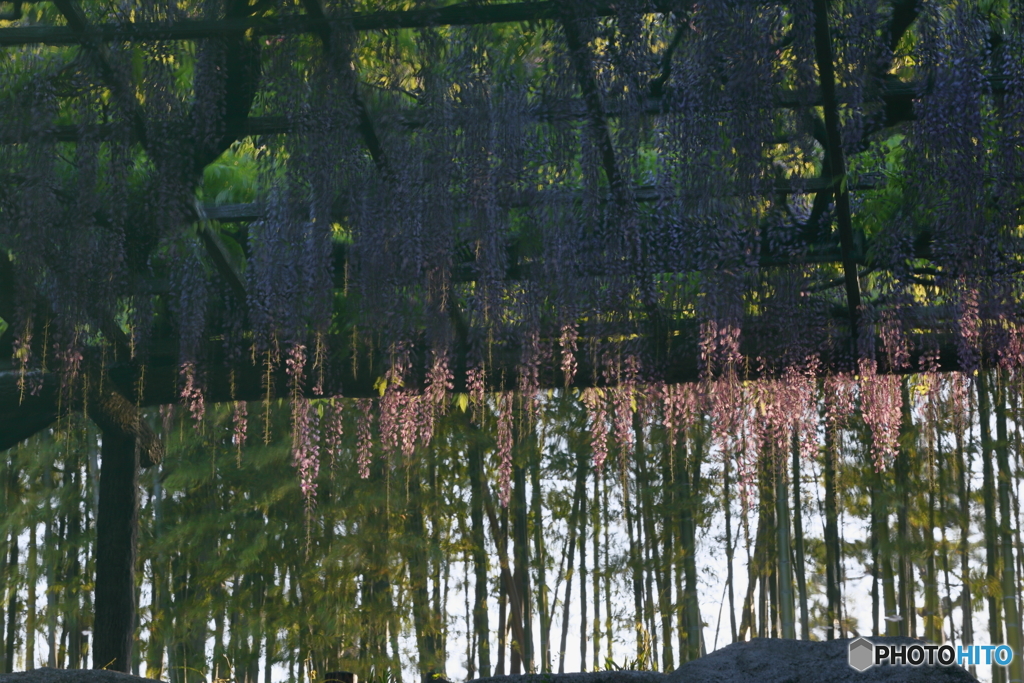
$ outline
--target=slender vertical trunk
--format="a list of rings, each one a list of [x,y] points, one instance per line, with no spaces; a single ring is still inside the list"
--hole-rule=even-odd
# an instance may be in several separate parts
[[[135,625],[135,567],[138,525],[138,479],[139,459],[134,437],[108,430],[103,435],[99,508],[97,518],[95,611],[93,651],[93,667],[128,672],[131,664]]]
[[[828,641],[842,636],[841,617],[841,597],[839,573],[842,565],[838,526],[838,510],[835,479],[835,469],[838,452],[835,443],[836,435],[830,426],[826,424],[825,435],[825,446],[822,456],[824,463],[825,507],[825,520],[824,541],[826,557],[826,597],[827,601],[826,624],[826,636]],[[872,562],[873,634],[878,635],[878,553],[877,540],[874,533],[876,525],[872,523],[871,546]],[[874,519],[874,509],[871,518]]]
[[[587,628],[588,620],[587,615],[588,609],[587,586],[586,545],[587,537],[587,500],[585,496],[580,500],[579,517],[579,533],[578,540],[580,556],[580,639],[580,653],[581,671],[587,671]],[[630,545],[632,548],[632,542],[630,538]]]
[[[794,433],[792,461],[793,517],[795,561],[794,571],[798,592],[800,612],[800,637],[804,640],[810,640],[809,627],[809,616],[808,597],[805,572],[805,554],[802,515],[802,511],[800,445],[798,437]]]
[[[6,616],[7,612],[7,600],[8,592],[14,593],[8,582],[7,564],[8,560],[8,533],[4,530],[0,535],[0,672],[8,674],[5,629],[7,622]],[[9,479],[5,468],[0,468],[0,504],[5,513],[10,509],[10,500]],[[11,537],[16,539],[16,532],[12,531]],[[13,463],[9,463],[8,467],[13,467]]]
[[[959,431],[956,435],[956,461],[958,484],[959,518],[960,532],[959,544],[961,581],[961,610],[962,614],[961,637],[963,643],[970,644],[974,643],[973,626],[973,604],[969,578],[970,566],[969,538],[971,521],[970,512],[970,499],[969,476],[965,454],[963,434]],[[975,676],[975,666],[971,664],[971,674]],[[974,422],[970,419],[968,425]]]
[[[870,496],[871,500],[870,535],[869,539],[871,558],[871,573],[872,579],[871,584],[872,606],[872,635],[877,636],[881,635],[880,626],[880,585],[881,579],[880,560],[880,546],[878,514],[878,507],[876,502],[877,492],[874,480],[872,479]]]
[[[537,669],[544,673],[550,672],[550,639],[551,621],[548,606],[548,590],[545,564],[547,560],[543,532],[545,527],[543,511],[540,466],[541,455],[538,447],[530,449],[530,463],[534,541],[534,553],[537,577],[536,605],[540,623],[540,661]]]
[[[680,434],[675,442],[674,453],[674,507],[671,521],[677,537],[676,548],[673,558],[675,566],[675,605],[678,660],[680,664],[687,662],[687,648],[685,594],[684,580],[686,555],[694,550],[686,533],[686,512],[688,505],[688,491],[687,448],[685,435]]]
[[[699,610],[696,563],[696,529],[700,498],[701,476],[705,443],[702,429],[698,426],[698,432],[692,441],[691,462],[680,466],[683,499],[682,532],[685,546],[684,563],[684,573],[685,591],[683,599],[687,640],[686,645],[686,661],[692,661],[700,657],[702,626]]]
[[[939,494],[938,500],[939,506],[939,518],[941,525],[941,540],[942,556],[945,591],[945,601],[943,607],[942,623],[939,629],[945,639],[944,628],[945,617],[949,616],[950,628],[950,637],[952,644],[956,646],[956,636],[952,613],[953,608],[951,582],[950,555],[950,547],[947,536],[947,525],[950,519],[947,508],[947,497],[946,492],[952,488],[946,476],[948,470],[944,463],[946,456],[941,450],[942,442],[941,426],[936,424],[936,440],[939,450],[939,455],[936,460],[937,464],[937,481],[936,488]]]
[[[674,668],[672,612],[672,563],[674,528],[671,512],[675,504],[674,497],[675,489],[673,459],[674,454],[673,449],[663,447],[661,451],[661,489],[662,493],[661,520],[662,545],[661,562],[658,568],[660,578],[659,587],[659,610],[661,614],[662,640],[662,671],[671,672]],[[609,640],[611,634],[609,629]]]
[[[6,644],[5,651],[5,664],[4,671],[11,674],[14,670],[15,648],[19,626],[18,619],[20,611],[18,600],[18,568],[20,560],[19,553],[19,531],[16,526],[12,531],[10,537],[8,566],[6,567],[8,580],[6,587],[8,591]],[[10,513],[20,506],[20,497],[18,475],[17,448],[9,464],[5,510]]]
[[[634,613],[634,622],[636,634],[636,655],[638,661],[646,658],[646,630],[644,624],[644,619],[641,556],[639,546],[640,527],[639,520],[635,519],[630,499],[630,488],[629,475],[623,471],[622,481],[623,491],[623,504],[627,525],[627,534],[629,554],[629,563],[632,586]]]
[[[75,458],[68,457],[65,464],[64,487],[72,490],[75,502],[68,516],[68,535],[70,551],[65,562],[65,584],[70,587],[65,594],[65,619],[69,633],[69,668],[79,668],[82,663],[82,629],[79,620],[80,605],[79,584],[78,579],[81,575],[81,564],[79,548],[81,539],[80,526],[80,516],[78,500],[81,492],[80,470]],[[133,585],[132,589],[135,593],[134,604],[138,604],[138,589]],[[135,659],[133,650],[132,664]]]
[[[1022,543],[1021,527],[1020,496],[1021,472],[1024,472],[1024,453],[1022,449],[1020,398],[1019,387],[1011,393],[1012,399],[1012,411],[1014,423],[1014,449],[1016,473],[1016,485],[1011,487],[1010,491],[1014,515],[1013,519],[1017,520],[1014,529],[1015,546],[1017,550],[1016,559],[1018,577],[1024,577],[1024,543]],[[1024,592],[1018,590],[1018,615],[1024,615]]]
[[[387,464],[379,460],[371,466],[370,482],[377,485],[371,494],[377,496],[366,511],[366,528],[371,531],[365,534],[365,560],[362,579],[362,605],[363,637],[360,644],[361,650],[360,657],[364,666],[383,672],[391,670],[392,661],[388,651],[388,636],[393,618],[392,587],[390,572],[390,517],[387,500],[381,489],[387,485]],[[304,647],[302,631],[300,633],[300,667],[304,666]],[[297,570],[294,575],[301,581],[301,575]]]
[[[1017,550],[1016,559],[1017,572],[1019,577],[1024,577],[1024,543],[1022,543],[1021,527],[1020,498],[1021,474],[1024,470],[1024,453],[1022,449],[1021,413],[1020,408],[1020,389],[1014,386],[1015,390],[1011,393],[1012,401],[1011,405],[1014,423],[1014,449],[1016,474],[1015,485],[1011,487],[1010,491],[1015,520],[1014,529],[1015,546]],[[1024,615],[1024,591],[1018,591],[1018,614]]]
[[[610,551],[610,525],[609,496],[610,478],[606,470],[601,476],[603,493],[602,500],[602,507],[604,519],[604,566],[607,568],[611,566]],[[605,598],[605,631],[607,635],[606,642],[606,661],[610,662],[612,658],[612,646],[613,634],[611,588],[611,571],[604,572],[605,586],[604,594]]]
[[[644,579],[645,601],[645,617],[651,650],[649,654],[651,666],[657,666],[659,658],[657,645],[659,641],[655,611],[658,605],[654,599],[652,575],[656,578],[658,594],[662,593],[661,577],[657,570],[660,565],[660,559],[654,521],[653,483],[647,467],[648,450],[644,436],[643,422],[640,412],[636,411],[633,416],[633,423],[638,503],[638,527],[642,526],[644,540],[641,549],[644,559],[641,569]]]
[[[499,608],[498,639],[498,651],[495,675],[499,676],[504,675],[508,635],[508,609],[509,587],[504,566],[502,571],[499,581]],[[499,529],[492,529],[492,536],[497,530],[499,534],[495,541],[500,557],[507,557],[508,519],[508,509],[503,507]],[[486,501],[486,488],[484,490]]]
[[[272,671],[274,662],[276,658],[276,635],[273,628],[267,628],[265,631],[265,651],[264,674],[264,683],[272,683]]]
[[[781,620],[782,638],[796,639],[794,609],[790,533],[791,526],[789,506],[789,498],[786,479],[786,459],[783,452],[779,452],[773,460],[776,480],[776,493],[775,497],[777,522],[776,529],[777,537],[779,597]]]
[[[491,676],[488,612],[489,593],[487,576],[488,568],[483,516],[483,488],[484,484],[483,451],[477,434],[479,430],[472,427],[474,437],[469,446],[468,455],[471,495],[471,541],[475,581],[475,587],[473,613],[473,626],[477,642],[477,657],[479,661],[479,676],[485,678]],[[464,421],[468,428],[471,424],[468,419]]]
[[[564,664],[570,615],[571,596],[576,544],[577,524],[583,499],[585,494],[586,466],[587,462],[585,453],[581,450],[577,455],[577,463],[576,480],[572,506],[569,519],[568,539],[567,543],[568,553],[566,565],[566,591],[563,601],[562,627],[559,650],[559,660],[558,673],[564,673]]]
[[[779,521],[777,513],[777,497],[774,453],[768,452],[763,462],[762,484],[765,490],[765,507],[768,521],[766,539],[767,552],[764,558],[764,565],[768,614],[768,631],[766,636],[776,638],[781,637],[780,600],[778,561],[778,535]]]
[[[55,546],[54,526],[57,512],[54,504],[53,473],[53,462],[47,465],[44,474],[44,485],[47,495],[47,502],[46,519],[44,531],[44,559],[46,563],[46,597],[47,643],[48,648],[47,661],[47,666],[51,668],[57,668],[57,641],[56,637],[57,619],[57,602],[56,563],[45,555],[51,555]]]
[[[998,396],[996,405],[997,421],[997,435],[996,450],[999,473],[998,482],[998,493],[1000,513],[1000,545],[1002,558],[1001,577],[1003,612],[1006,634],[1006,642],[1012,649],[1014,653],[1024,653],[1019,610],[1018,612],[1016,569],[1013,551],[1013,513],[1010,500],[1010,479],[1012,475],[1010,470],[1006,410],[1006,381],[1005,371],[1000,371]],[[1008,683],[1021,683],[1024,676],[1024,658],[1016,655],[1006,671]]]
[[[507,541],[508,525],[506,520],[501,523],[499,532],[499,523],[490,494],[489,489],[485,486],[484,491],[485,496],[484,501],[498,553],[499,564],[501,568],[502,583],[508,597],[508,601],[511,608],[511,617],[509,621],[516,645],[513,649],[513,656],[525,640],[523,629],[524,620],[522,616],[523,610],[521,596],[518,595],[516,584],[513,578],[507,553]],[[503,663],[499,658],[499,665]],[[512,665],[517,664],[514,659]]]
[[[911,558],[913,547],[909,518],[910,514],[910,497],[912,485],[912,475],[911,468],[916,455],[916,429],[912,421],[910,399],[907,380],[901,381],[902,407],[901,431],[895,466],[895,477],[897,497],[897,532],[899,540],[899,551],[898,555],[899,577],[900,635],[916,638],[916,619],[914,570]]]
[[[875,543],[876,564],[880,567],[877,571],[882,585],[882,604],[884,611],[886,636],[900,636],[900,630],[897,611],[897,602],[891,558],[888,517],[889,497],[885,490],[885,471],[875,471],[871,474],[872,508],[872,533]],[[874,466],[869,462],[869,468]]]
[[[225,613],[227,606],[227,596],[221,585],[216,585],[211,594],[214,613],[214,629],[213,660],[211,670],[213,681],[227,679],[230,675],[229,669],[226,665],[226,660],[224,647]],[[147,678],[157,678],[149,668],[149,664],[147,660]],[[155,643],[151,642],[150,647],[154,647]],[[159,647],[155,648],[159,653]],[[154,585],[154,592],[157,586]],[[290,678],[293,672],[289,674]]]
[[[18,536],[16,530],[10,536],[9,560],[7,569],[9,580],[9,593],[7,609],[7,624],[5,673],[14,673],[15,649],[19,627],[18,619],[20,611],[18,599],[18,579],[19,549]]]
[[[727,584],[731,638],[731,642],[737,642],[738,636],[735,610],[734,591],[734,556],[732,532],[731,486],[730,481],[731,456],[727,452],[723,457],[723,504],[725,515],[725,530],[727,574],[726,578]]]
[[[755,536],[753,553],[750,552],[749,535],[746,542],[748,561],[748,570],[747,591],[744,601],[739,631],[738,640],[746,640],[760,636],[763,630],[763,622],[759,623],[759,616],[763,619],[763,614],[760,610],[761,600],[758,600],[758,607],[754,606],[755,594],[761,574],[761,559],[764,554],[764,541],[766,534],[763,505],[759,505],[759,521]]]
[[[600,560],[601,510],[599,503],[600,499],[600,477],[595,475],[593,483],[593,494],[591,512],[592,564],[593,564],[592,579],[593,605],[592,634],[593,670],[597,671],[600,667],[601,628],[601,574],[599,570]]]
[[[756,547],[755,562],[759,581],[758,632],[760,638],[775,636],[777,625],[777,604],[774,565],[775,549],[773,541],[777,534],[775,526],[775,479],[771,453],[762,445],[758,463],[759,508],[758,523],[758,540]]]
[[[37,618],[36,591],[38,579],[37,530],[34,518],[29,526],[29,541],[27,561],[27,585],[26,612],[26,638],[25,669],[29,671],[35,669],[35,644],[37,624]]]
[[[991,415],[988,383],[986,374],[983,370],[977,374],[977,385],[983,469],[984,532],[986,547],[987,600],[989,608],[989,623],[990,643],[1002,643],[1002,631],[1000,601],[991,589],[999,583],[998,572],[999,555],[998,548],[998,531],[995,510],[995,505],[997,497],[995,477],[992,460],[993,452],[990,425]],[[999,680],[999,669],[993,669],[993,680]]]
[[[167,617],[166,579],[165,574],[166,558],[160,553],[150,561],[152,601],[150,620],[150,631],[146,659],[148,678],[159,679],[163,677],[163,664],[166,635],[165,625]],[[163,532],[163,510],[162,465],[157,465],[154,477],[152,505],[153,505],[153,538],[159,542]],[[227,678],[217,674],[216,678]],[[215,663],[217,662],[215,650]]]
[[[473,680],[477,678],[477,659],[476,655],[477,641],[477,634],[472,622],[473,608],[470,598],[469,583],[468,578],[463,582],[464,607],[466,616],[466,625],[467,641],[465,654],[466,658],[467,680]],[[468,577],[471,565],[470,550],[464,550],[463,557],[463,568],[464,576]],[[470,534],[464,527],[464,520],[460,520],[460,531],[463,539],[469,538]]]
[[[436,624],[432,614],[433,610],[429,599],[428,572],[427,533],[423,510],[423,495],[418,464],[409,464],[406,476],[406,537],[403,545],[406,553],[409,576],[409,590],[412,600],[413,621],[417,645],[419,671],[422,683],[432,683],[435,676],[443,673],[443,667],[438,660]]]
[[[426,499],[421,507],[430,520],[430,548],[428,556],[435,558],[432,582],[432,592],[433,608],[430,614],[431,624],[430,634],[434,641],[432,645],[439,676],[444,679],[448,678],[445,671],[447,659],[447,610],[450,582],[450,565],[447,555],[441,551],[441,532],[443,523],[438,514],[437,498],[438,486],[436,457],[427,457],[427,491],[436,495]],[[398,641],[398,613],[392,608],[389,632],[391,641],[393,666],[397,669],[401,669]],[[391,590],[388,595],[391,600]]]
[[[941,550],[935,540],[935,531],[937,527],[936,510],[936,489],[940,485],[937,480],[938,474],[935,470],[934,463],[941,458],[941,449],[932,449],[931,456],[928,461],[929,471],[928,506],[928,523],[924,535],[925,544],[928,551],[925,570],[927,574],[925,586],[925,633],[924,637],[929,641],[939,643],[943,640],[943,618],[939,601],[938,571],[936,561],[936,554]]]
[[[525,469],[522,463],[525,450],[521,445],[513,469],[513,494],[512,515],[515,568],[513,578],[522,606],[522,623],[524,638],[523,642],[518,643],[519,652],[525,672],[533,673],[533,652],[531,594],[529,564],[530,566],[527,516],[528,512]],[[513,660],[513,673],[516,673],[515,668],[516,659],[514,655]]]

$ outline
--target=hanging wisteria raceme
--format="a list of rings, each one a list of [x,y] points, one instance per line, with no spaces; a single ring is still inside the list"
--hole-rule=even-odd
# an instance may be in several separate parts
[[[607,405],[603,390],[593,388],[586,388],[582,393],[581,399],[587,410],[591,445],[593,453],[592,459],[595,471],[601,472],[608,455],[608,428]]]
[[[322,431],[324,442],[324,451],[331,456],[330,467],[332,472],[336,464],[337,457],[340,451],[344,434],[344,402],[338,396],[327,400],[326,406],[324,410]]]
[[[859,377],[860,395],[863,418],[871,433],[871,452],[876,470],[881,471],[896,455],[902,415],[903,402],[899,375],[882,375],[877,373],[877,361],[862,359],[859,365]]]
[[[565,388],[572,384],[575,378],[578,367],[576,358],[578,334],[578,329],[573,325],[564,325],[561,330],[561,334],[559,340],[559,345],[561,353],[561,368],[564,378]]]
[[[511,494],[512,457],[513,439],[513,404],[514,396],[512,392],[501,392],[497,397],[498,422],[497,427],[497,463],[499,498],[500,503],[503,507],[507,507]]]
[[[638,371],[638,362],[635,356],[629,355],[618,364],[609,368],[606,362],[605,374],[608,378],[608,384],[612,385],[611,394],[612,422],[614,435],[618,446],[623,468],[625,468],[627,458],[632,455],[635,444],[633,417],[640,399],[637,393]]]
[[[370,464],[372,460],[373,435],[372,428],[372,419],[373,401],[369,399],[361,399],[357,401],[359,411],[357,426],[357,464],[360,477],[364,479],[368,478],[370,474]]]
[[[316,491],[316,483],[320,467],[320,416],[317,406],[310,400],[302,399],[292,406],[292,462],[298,471],[301,489],[308,508],[312,506]]]
[[[247,440],[248,424],[248,412],[247,403],[243,401],[235,401],[233,405],[232,422],[233,426],[232,443],[238,448],[239,455]]]

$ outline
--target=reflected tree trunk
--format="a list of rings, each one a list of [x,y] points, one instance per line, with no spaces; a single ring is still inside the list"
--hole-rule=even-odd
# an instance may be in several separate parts
[[[139,456],[134,437],[108,429],[103,434],[99,505],[97,519],[95,609],[93,652],[93,667],[125,672],[130,671],[136,616],[135,593],[135,568],[139,505],[138,482]]]

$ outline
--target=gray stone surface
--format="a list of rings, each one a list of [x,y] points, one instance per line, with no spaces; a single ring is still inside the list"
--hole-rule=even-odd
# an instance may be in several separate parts
[[[752,641],[729,645],[698,660],[686,664],[668,675],[649,672],[615,671],[587,673],[509,676],[480,679],[479,683],[814,683],[977,683],[964,668],[933,666],[872,666],[861,672],[850,667],[848,661],[850,639],[827,642],[816,642],[774,639],[756,639]],[[917,642],[909,638],[871,638],[872,642],[880,644],[910,644]]]
[[[665,683],[738,683],[750,681],[765,683],[971,683],[977,681],[965,669],[958,667],[924,666],[872,666],[861,672],[850,667],[848,661],[850,639],[820,642],[774,639],[756,639],[749,642],[730,645],[693,662],[687,663],[666,677]],[[909,638],[870,638],[876,644],[909,644],[917,642]]]
[[[667,676],[663,673],[644,671],[630,671],[605,671],[582,673],[548,674],[537,674],[498,676],[480,679],[476,679],[473,683],[667,683]]]

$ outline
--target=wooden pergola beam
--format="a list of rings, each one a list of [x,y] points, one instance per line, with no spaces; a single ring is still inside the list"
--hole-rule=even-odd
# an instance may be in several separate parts
[[[71,45],[91,41],[101,42],[195,40],[218,37],[225,34],[250,32],[256,36],[290,35],[323,32],[332,22],[358,32],[444,26],[467,26],[484,24],[511,23],[557,19],[563,3],[555,0],[487,5],[479,4],[464,4],[428,9],[355,13],[332,21],[321,15],[209,20],[189,19],[167,24],[132,22],[122,24],[108,23],[89,26],[86,35],[71,27],[13,27],[0,30],[0,46],[41,44],[54,45]],[[605,0],[593,3],[591,12],[598,16],[616,15],[616,3]],[[662,0],[649,5],[649,13],[666,13],[676,10],[676,3]]]
[[[97,124],[86,126],[60,124],[46,131],[35,130],[24,133],[7,132],[0,136],[0,143],[7,144],[24,142],[42,137],[61,142],[77,142],[84,132],[90,140],[119,139],[119,127],[115,124]],[[927,92],[927,84],[915,81],[891,81],[883,84],[879,97],[887,108],[899,112],[899,116],[886,121],[886,127],[905,121],[912,115],[912,100]],[[569,100],[564,102],[541,102],[529,108],[527,113],[538,122],[587,119],[591,116],[584,101]],[[295,122],[287,116],[250,116],[240,130],[241,136],[278,135],[290,134],[298,130]],[[784,90],[776,94],[774,103],[777,108],[788,109],[822,106],[821,92],[814,92],[809,97],[797,91]],[[681,113],[666,110],[661,96],[653,95],[646,99],[642,110],[645,115],[664,116]],[[425,125],[421,114],[413,109],[402,113],[393,120],[412,131]],[[621,116],[624,112],[614,103],[605,106],[604,116],[609,119]],[[1000,79],[989,79],[994,93],[1005,92],[1005,85]],[[844,103],[842,92],[837,92],[837,102]]]

